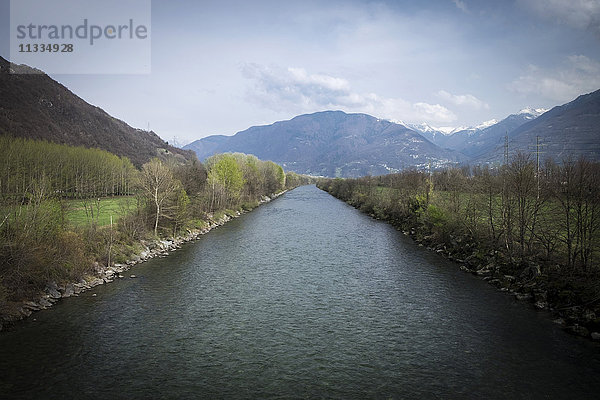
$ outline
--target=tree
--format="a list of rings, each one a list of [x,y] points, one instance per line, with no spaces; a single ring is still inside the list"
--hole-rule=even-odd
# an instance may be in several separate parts
[[[263,180],[264,184],[263,192],[270,194],[274,194],[281,190],[285,187],[285,174],[282,167],[278,165],[271,161],[267,161],[262,163],[260,169],[263,176]]]
[[[154,234],[158,235],[158,229],[159,219],[161,215],[161,208],[166,200],[174,193],[180,184],[173,176],[172,171],[158,159],[154,158],[149,162],[143,165],[140,177],[140,186],[146,195],[147,199],[152,202],[155,208],[155,215]]]
[[[510,193],[515,203],[515,210],[516,214],[514,218],[517,228],[520,256],[523,257],[525,252],[526,238],[527,232],[534,230],[540,205],[540,197],[535,195],[537,193],[535,164],[530,159],[528,155],[521,153],[517,153],[506,170]]]
[[[208,181],[212,188],[211,212],[214,209],[215,203],[221,204],[223,201],[226,206],[230,205],[238,199],[245,182],[242,171],[235,158],[232,154],[224,154],[211,157],[207,162],[210,167],[208,175]]]
[[[195,159],[183,165],[174,166],[173,171],[173,176],[182,183],[183,187],[188,195],[193,196],[201,192],[207,179],[207,172],[204,165]]]

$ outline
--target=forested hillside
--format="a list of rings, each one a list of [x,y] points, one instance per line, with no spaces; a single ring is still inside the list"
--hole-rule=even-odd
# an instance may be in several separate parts
[[[42,72],[23,65],[14,66],[0,56],[0,135],[38,139],[44,139],[55,143],[103,149],[117,155],[127,157],[138,167],[154,157],[163,157],[174,154],[182,163],[194,157],[193,153],[170,146],[154,133],[134,128],[108,114],[100,108],[89,104],[62,85]],[[11,73],[11,68],[19,70],[26,73]]]

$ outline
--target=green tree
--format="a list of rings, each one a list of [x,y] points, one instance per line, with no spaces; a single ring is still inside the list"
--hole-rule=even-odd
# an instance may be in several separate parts
[[[234,201],[238,200],[245,181],[244,180],[243,173],[235,158],[232,154],[223,154],[214,156],[206,163],[210,165],[208,175],[208,181],[212,188],[212,193],[211,210],[214,210],[215,204],[230,206]]]

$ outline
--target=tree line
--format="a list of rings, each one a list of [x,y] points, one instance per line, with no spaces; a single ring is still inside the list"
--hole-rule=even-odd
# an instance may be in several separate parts
[[[477,254],[495,254],[502,259],[505,273],[513,274],[532,264],[539,265],[543,273],[549,273],[558,279],[580,277],[579,282],[592,292],[591,300],[600,301],[599,273],[600,241],[600,163],[579,159],[568,158],[559,163],[549,160],[539,164],[528,155],[519,153],[504,165],[451,168],[436,171],[410,170],[395,174],[355,179],[323,179],[317,184],[320,188],[376,217],[388,220],[397,226],[431,242],[475,246]]]
[[[286,172],[279,165],[244,154],[219,154],[208,159],[205,164],[195,160],[183,164],[175,158],[154,158],[138,169],[126,158],[117,156],[102,150],[63,145],[41,141],[0,136],[0,222],[0,309],[3,301],[23,299],[52,280],[74,280],[90,272],[94,261],[104,264],[123,261],[139,250],[139,241],[149,238],[178,236],[190,230],[203,228],[212,220],[226,213],[253,209],[265,197],[310,182],[308,177]],[[105,200],[113,196],[129,196],[132,205],[110,226],[99,226],[97,217]],[[69,222],[69,214],[74,206],[84,208],[89,222],[83,226],[75,226]]]
[[[114,195],[122,195],[131,193],[135,167],[127,158],[120,157],[103,150],[69,146],[37,140],[0,136],[0,189],[2,203],[18,203],[41,191],[52,192],[64,198],[85,198]]]

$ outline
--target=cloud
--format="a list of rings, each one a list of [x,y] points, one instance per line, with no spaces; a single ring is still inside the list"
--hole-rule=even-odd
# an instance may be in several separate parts
[[[526,95],[540,95],[547,99],[558,102],[566,102],[572,100],[579,95],[600,89],[600,63],[585,56],[581,55],[573,55],[566,58],[560,66],[553,69],[544,69],[534,65],[529,65],[526,72],[508,85],[509,89],[515,92]]]
[[[595,34],[600,34],[600,0],[519,0],[519,3],[542,18],[567,25],[579,29],[591,29]]]
[[[457,117],[452,111],[439,104],[430,104],[423,102],[412,103],[401,98],[393,98],[383,97],[373,93],[362,93],[352,90],[350,82],[345,79],[323,74],[311,74],[301,68],[283,68],[275,66],[268,67],[257,64],[245,64],[242,68],[242,75],[253,82],[252,88],[248,90],[247,100],[274,111],[311,112],[327,109],[340,109],[350,112],[363,112],[387,119],[435,123],[447,123],[455,121]]]
[[[304,69],[298,68],[293,68],[289,67],[287,71],[291,74],[295,81],[305,85],[325,88],[326,90],[339,91],[344,91],[349,90],[349,84],[346,80],[325,75],[315,74],[309,75]]]
[[[489,105],[476,97],[470,94],[458,95],[454,95],[444,90],[440,90],[437,94],[438,97],[457,106],[462,106],[471,108],[477,110],[485,109],[489,109]]]
[[[469,13],[468,9],[465,3],[461,0],[452,0],[456,7],[466,13]]]
[[[420,116],[421,115],[425,117],[420,120],[430,121],[443,122],[451,122],[456,120],[456,115],[446,108],[438,104],[431,104],[420,102],[413,104],[413,108],[417,110]]]

